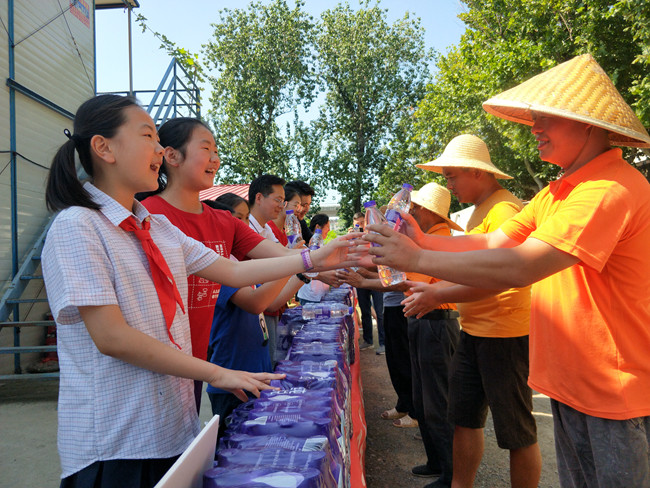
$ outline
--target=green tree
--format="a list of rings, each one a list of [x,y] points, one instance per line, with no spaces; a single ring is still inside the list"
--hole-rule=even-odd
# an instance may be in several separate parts
[[[289,175],[289,162],[293,152],[289,134],[282,132],[277,122],[279,116],[291,112],[299,102],[308,107],[313,100],[316,78],[314,70],[314,55],[312,47],[314,31],[313,19],[303,12],[304,0],[296,0],[294,8],[290,8],[285,0],[275,0],[266,5],[256,1],[251,2],[247,9],[224,9],[220,11],[220,21],[214,24],[213,38],[204,46],[205,65],[210,71],[208,77],[213,89],[210,99],[213,107],[210,115],[223,163],[219,179],[230,182],[246,182],[264,173],[274,173],[285,177]]]
[[[387,20],[386,11],[364,0],[356,12],[346,3],[323,13],[316,40],[320,76],[326,90],[325,100],[318,117],[311,126],[311,138],[321,144],[311,144],[312,150],[310,157],[318,183],[338,190],[342,197],[342,216],[348,223],[353,213],[361,209],[362,200],[373,195],[390,155],[385,148],[395,136],[396,127],[404,114],[411,111],[421,97],[428,77],[427,63],[429,59],[424,46],[424,32],[418,20],[408,14],[391,25]],[[395,181],[392,191],[399,189],[400,181]]]
[[[486,141],[494,162],[515,179],[505,184],[522,198],[530,198],[557,173],[557,168],[540,161],[528,127],[508,122],[489,115],[482,110],[481,103],[497,93],[516,85],[536,74],[580,54],[590,51],[611,77],[627,102],[635,107],[636,95],[633,90],[641,88],[641,80],[648,78],[639,58],[643,53],[643,45],[637,42],[629,21],[635,7],[648,11],[647,2],[619,2],[603,0],[463,0],[467,7],[466,13],[459,15],[468,27],[459,44],[437,60],[437,75],[415,115],[414,147],[420,147],[420,161],[436,158],[452,138],[461,133],[474,133]],[[634,158],[636,151],[626,151],[629,161]]]

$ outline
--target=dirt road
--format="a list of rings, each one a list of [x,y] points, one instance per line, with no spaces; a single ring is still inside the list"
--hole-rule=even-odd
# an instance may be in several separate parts
[[[426,462],[422,441],[413,439],[416,429],[402,429],[391,426],[391,422],[380,418],[381,412],[395,405],[396,396],[389,379],[385,357],[376,355],[373,348],[361,351],[361,367],[368,432],[366,458],[366,476],[368,488],[421,488],[431,481],[413,476],[410,471],[412,466]],[[474,488],[510,488],[508,452],[497,447],[491,422],[489,419],[485,431],[485,453],[475,481]],[[534,395],[534,410],[538,428],[538,435],[543,461],[542,476],[539,486],[543,488],[554,488],[559,485],[556,468],[552,421],[549,399],[542,395]]]

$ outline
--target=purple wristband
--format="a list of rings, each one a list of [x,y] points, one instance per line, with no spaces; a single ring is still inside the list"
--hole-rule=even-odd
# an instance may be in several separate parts
[[[305,271],[308,271],[314,268],[310,255],[311,250],[309,249],[304,249],[301,251],[301,255],[304,267],[305,267]]]

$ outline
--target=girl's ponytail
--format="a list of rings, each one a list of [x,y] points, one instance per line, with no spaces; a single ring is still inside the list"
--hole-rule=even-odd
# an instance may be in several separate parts
[[[78,177],[75,162],[76,141],[71,137],[67,142],[60,147],[53,159],[48,177],[45,196],[47,207],[50,211],[55,212],[71,206],[81,206],[93,209],[98,210],[99,206],[92,200],[90,196],[83,187],[81,182]]]
[[[84,189],[78,177],[75,161],[75,149],[78,155],[81,165],[90,178],[94,176],[90,142],[93,136],[100,135],[107,138],[111,138],[115,136],[120,126],[124,124],[126,120],[124,109],[134,106],[138,106],[134,98],[115,95],[101,95],[92,98],[81,105],[75,114],[73,134],[65,130],[68,141],[60,147],[53,159],[51,166],[46,188],[46,203],[49,210],[54,211],[62,210],[71,206],[80,206],[96,210],[100,208]]]

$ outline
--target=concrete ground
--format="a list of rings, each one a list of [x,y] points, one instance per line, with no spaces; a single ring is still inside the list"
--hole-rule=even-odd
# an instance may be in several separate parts
[[[26,381],[16,380],[0,383],[0,488],[57,488],[60,482],[60,463],[56,445],[58,380]],[[208,396],[204,392],[200,418],[202,422],[208,422],[212,416]]]
[[[11,381],[0,384],[0,488],[58,487],[60,468],[56,445],[56,403],[58,391],[58,380],[37,381]],[[423,463],[425,459],[422,443],[413,437],[416,429],[401,429],[393,427],[390,422],[379,418],[382,411],[395,405],[396,397],[389,380],[384,356],[376,355],[373,349],[361,351],[362,376],[368,433],[366,459],[366,476],[368,488],[420,488],[432,481],[414,477],[410,472],[412,466]],[[505,488],[510,486],[507,453],[496,446],[492,424],[489,420],[485,432],[485,454],[476,479],[475,488]],[[539,439],[543,460],[542,478],[539,486],[543,488],[558,487],[549,399],[541,395],[536,395],[534,408],[538,425]],[[204,393],[201,418],[204,422],[211,417],[209,401]]]

